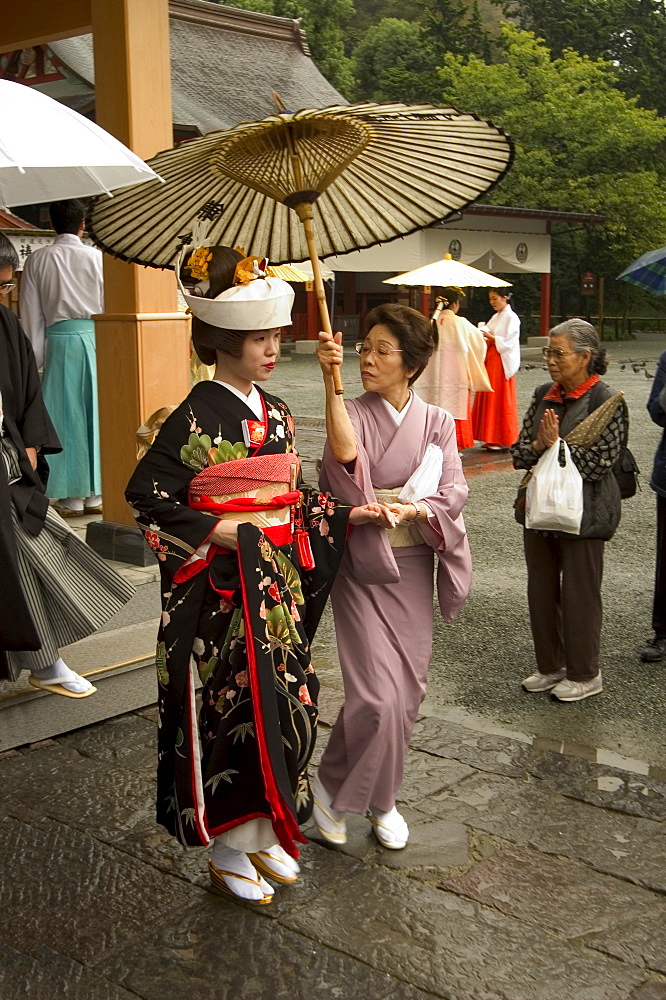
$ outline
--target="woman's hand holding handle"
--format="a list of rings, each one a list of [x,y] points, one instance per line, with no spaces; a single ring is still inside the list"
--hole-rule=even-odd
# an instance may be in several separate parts
[[[343,350],[341,344],[342,336],[339,332],[333,335],[323,331],[319,333],[319,343],[317,351],[319,362],[323,373],[326,392],[326,427],[328,444],[335,460],[343,464],[349,464],[357,458],[357,447],[352,426],[341,395],[336,391],[334,375],[339,372],[343,357]]]
[[[339,331],[333,334],[320,330],[319,337],[319,344],[317,351],[325,382],[330,379],[332,383],[335,394],[341,395],[343,391],[340,373],[340,368],[343,361],[342,335]]]
[[[317,350],[318,359],[324,376],[333,377],[334,368],[341,366],[343,362],[342,335],[339,331],[333,335],[321,331],[319,334],[319,342]]]

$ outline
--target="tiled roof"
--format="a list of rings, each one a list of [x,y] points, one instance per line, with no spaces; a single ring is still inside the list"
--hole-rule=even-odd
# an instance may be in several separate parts
[[[526,208],[515,206],[494,205],[478,202],[463,209],[466,214],[472,214],[492,216],[506,216],[530,218],[551,221],[575,222],[593,224],[600,224],[608,220],[606,216],[594,213],[583,213],[560,210]]]
[[[0,230],[7,230],[11,229],[18,230],[32,230],[36,231],[37,227],[17,216],[8,209],[0,207]]]
[[[290,110],[344,103],[344,99],[322,75],[311,60],[305,37],[298,21],[255,13],[198,0],[170,0],[170,13],[173,119],[175,125],[197,127],[201,133],[232,127],[244,121],[260,119],[276,112],[270,92],[277,92]],[[75,74],[88,83],[95,84],[92,34],[49,43],[49,47]]]

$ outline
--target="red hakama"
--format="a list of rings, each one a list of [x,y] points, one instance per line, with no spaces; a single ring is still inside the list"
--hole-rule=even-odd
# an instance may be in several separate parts
[[[476,394],[472,411],[472,428],[474,439],[490,444],[508,448],[517,440],[519,432],[515,376],[506,380],[502,360],[493,342],[489,342],[485,362],[487,372],[494,392],[480,392]]]
[[[474,447],[475,442],[472,425],[472,411],[470,401],[470,396],[468,391],[467,406],[467,415],[465,419],[455,419],[457,448],[460,450]]]

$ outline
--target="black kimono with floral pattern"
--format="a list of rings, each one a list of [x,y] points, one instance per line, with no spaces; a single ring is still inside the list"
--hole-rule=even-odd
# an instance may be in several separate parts
[[[168,419],[129,482],[126,496],[161,564],[163,608],[156,657],[159,690],[158,821],[185,845],[198,845],[253,818],[269,818],[281,845],[296,856],[295,841],[305,842],[297,826],[309,816],[312,801],[305,771],[314,746],[319,684],[310,662],[310,645],[343,553],[350,507],[340,507],[333,498],[299,483],[301,517],[314,557],[314,569],[301,568],[295,544],[275,546],[258,526],[246,522],[238,528],[238,552],[218,552],[198,573],[176,584],[217,522],[214,515],[188,507],[188,486],[196,474],[213,462],[295,451],[293,421],[285,402],[261,390],[266,419],[261,423],[241,399],[217,382],[200,382]],[[243,420],[252,423],[254,444],[244,445]],[[203,681],[202,704],[197,725],[195,685]]]

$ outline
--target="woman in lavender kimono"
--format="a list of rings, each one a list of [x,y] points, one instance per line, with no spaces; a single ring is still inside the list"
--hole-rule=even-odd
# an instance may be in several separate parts
[[[156,656],[159,714],[157,820],[184,845],[213,845],[208,871],[216,889],[256,904],[270,903],[274,888],[262,876],[281,883],[294,882],[298,873],[296,841],[305,842],[298,825],[310,815],[311,799],[306,773],[316,734],[318,682],[310,662],[309,647],[343,551],[348,524],[380,519],[379,508],[351,511],[327,495],[302,484],[291,415],[285,403],[256,385],[269,379],[277,359],[282,327],[291,322],[292,288],[266,272],[265,262],[224,247],[200,247],[189,256],[187,268],[194,294],[184,293],[193,315],[193,340],[200,359],[216,366],[214,380],[199,382],[166,421],[127,485],[127,498],[161,564],[163,608]],[[196,681],[203,682],[202,704],[197,723]]]
[[[384,502],[394,515],[395,527],[385,530],[353,529],[332,594],[338,648],[345,689],[345,700],[314,780],[314,819],[323,837],[333,843],[346,842],[345,813],[368,814],[377,838],[385,847],[397,849],[408,843],[408,826],[394,805],[403,775],[406,751],[420,703],[424,699],[432,646],[433,604],[433,554],[438,558],[437,585],[440,610],[445,622],[453,620],[466,599],[471,579],[471,561],[462,512],[468,493],[457,448],[454,420],[448,412],[422,401],[410,388],[425,368],[435,346],[436,333],[430,321],[414,310],[398,305],[382,305],[368,314],[366,338],[357,346],[365,394],[345,402],[334,391],[331,371],[342,359],[339,335],[320,334],[319,357],[326,384],[328,437],[319,484],[350,504]]]

